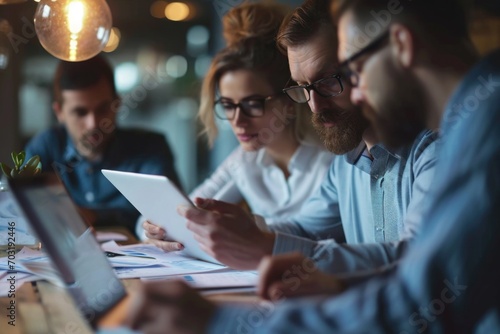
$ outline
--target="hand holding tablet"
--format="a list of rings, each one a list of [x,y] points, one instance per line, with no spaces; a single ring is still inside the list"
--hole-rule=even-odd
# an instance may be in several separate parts
[[[184,246],[180,243],[171,239],[168,235],[164,228],[157,226],[146,220],[139,225],[142,229],[141,233],[144,233],[147,238],[144,242],[150,244],[152,244],[161,249],[167,252],[174,251],[183,250]]]

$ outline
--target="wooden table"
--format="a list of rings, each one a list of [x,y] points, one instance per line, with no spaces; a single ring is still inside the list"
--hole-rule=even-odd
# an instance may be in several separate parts
[[[23,284],[20,288],[16,289],[15,298],[10,298],[6,297],[0,298],[0,333],[4,334],[42,334],[65,333],[82,333],[80,334],[94,333],[91,327],[85,320],[76,307],[73,300],[65,290],[45,281],[40,281],[36,282]],[[9,322],[9,312],[8,308],[12,301],[15,302],[14,327]]]
[[[58,287],[45,281],[23,283],[22,287],[16,286],[15,297],[0,297],[0,334],[52,334],[56,333],[73,334],[88,334],[94,332],[77,308],[73,300],[64,288]],[[234,302],[248,303],[259,302],[255,294],[241,293],[221,294],[208,295],[207,298],[217,303]],[[118,232],[127,235],[128,240],[117,243],[122,244],[138,243],[136,238],[125,229],[118,229],[114,227],[100,227],[96,230]],[[127,279],[122,281],[129,295],[140,283],[140,279]],[[117,323],[117,318],[126,314],[124,307],[113,313],[112,319],[105,319],[112,323]],[[0,251],[0,256],[6,256],[5,251]],[[8,318],[12,311],[12,320]],[[9,324],[9,321],[13,321],[14,326]]]
[[[90,334],[94,332],[90,325],[88,324],[77,308],[73,300],[64,288],[58,287],[45,281],[36,281],[38,282],[26,283],[16,289],[15,298],[0,297],[0,334],[42,334],[67,333]],[[217,294],[206,297],[216,303],[235,302],[248,303],[257,302],[258,298],[252,294]],[[128,292],[132,292],[141,281],[137,279],[131,279],[127,280],[122,280]],[[9,325],[9,312],[8,308],[12,300],[15,302],[15,309],[14,322],[15,326]],[[122,317],[126,313],[119,309],[118,315]],[[116,321],[116,316],[112,319],[108,319],[108,322]]]

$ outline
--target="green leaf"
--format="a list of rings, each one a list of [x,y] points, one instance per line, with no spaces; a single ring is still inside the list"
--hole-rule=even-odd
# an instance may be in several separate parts
[[[17,154],[14,150],[11,154],[12,161],[14,162],[14,169],[17,165]]]
[[[19,166],[22,166],[25,160],[26,155],[25,151],[22,151],[18,153]]]
[[[14,169],[18,170],[19,171],[22,166],[23,158],[23,156],[22,151],[18,153],[14,152],[12,152],[12,158],[14,162]]]
[[[19,173],[19,175],[26,176],[32,176],[36,174],[36,168],[37,170],[39,163],[40,165],[40,158],[38,155],[34,155],[36,156],[31,157],[21,169]]]
[[[36,156],[31,157],[26,163],[23,168],[27,168],[34,167],[36,168],[40,161],[40,157],[38,155],[34,155]]]
[[[12,176],[11,175],[11,168],[5,164],[4,163],[0,163],[0,165],[1,169],[5,176],[6,175],[8,177]]]

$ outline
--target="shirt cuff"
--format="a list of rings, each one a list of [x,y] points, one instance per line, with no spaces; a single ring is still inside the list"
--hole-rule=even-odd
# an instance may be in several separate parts
[[[275,255],[293,252],[299,252],[307,257],[312,257],[314,253],[314,250],[317,245],[317,242],[312,240],[279,232],[275,230],[275,241],[273,251],[273,255]]]

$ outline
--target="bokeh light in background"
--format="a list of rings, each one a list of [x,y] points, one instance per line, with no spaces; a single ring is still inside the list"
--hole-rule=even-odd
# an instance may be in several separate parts
[[[186,38],[187,40],[187,49],[188,53],[192,56],[196,56],[200,54],[207,53],[208,49],[208,44],[210,36],[209,30],[205,27],[201,25],[197,25],[192,27],[188,30]]]
[[[9,61],[9,49],[3,46],[2,45],[2,40],[1,42],[2,37],[0,37],[0,70],[6,69],[8,65]]]
[[[105,52],[112,52],[116,50],[119,45],[121,37],[121,33],[119,29],[115,27],[114,26],[111,30],[110,36],[108,42],[103,50]]]
[[[156,1],[151,4],[150,9],[150,13],[154,18],[158,18],[161,19],[165,18],[165,9],[168,3],[165,1],[163,1],[159,0],[161,1]]]
[[[139,81],[139,70],[136,64],[132,62],[124,62],[115,67],[115,81],[118,92],[125,92],[129,91],[137,85]]]
[[[186,3],[180,2],[170,2],[165,8],[165,17],[170,20],[173,21],[182,21],[188,19],[191,13],[190,12],[190,8]]]
[[[180,78],[186,75],[188,69],[188,65],[187,61],[185,57],[178,55],[176,55],[169,58],[166,63],[166,70],[168,75],[174,78]]]
[[[140,49],[137,56],[137,62],[141,76],[146,77],[150,80],[154,80],[158,85],[163,84],[167,84],[173,82],[175,79],[166,73],[166,64],[169,57],[165,50],[156,46],[147,46]]]
[[[203,78],[206,74],[210,66],[212,59],[212,57],[208,55],[202,55],[198,57],[197,57],[195,61],[195,73],[198,78]]]
[[[7,20],[0,19],[0,70],[3,70],[7,68],[9,63],[10,57],[10,51],[11,47],[10,42],[8,36],[12,32],[12,28],[10,24]]]

